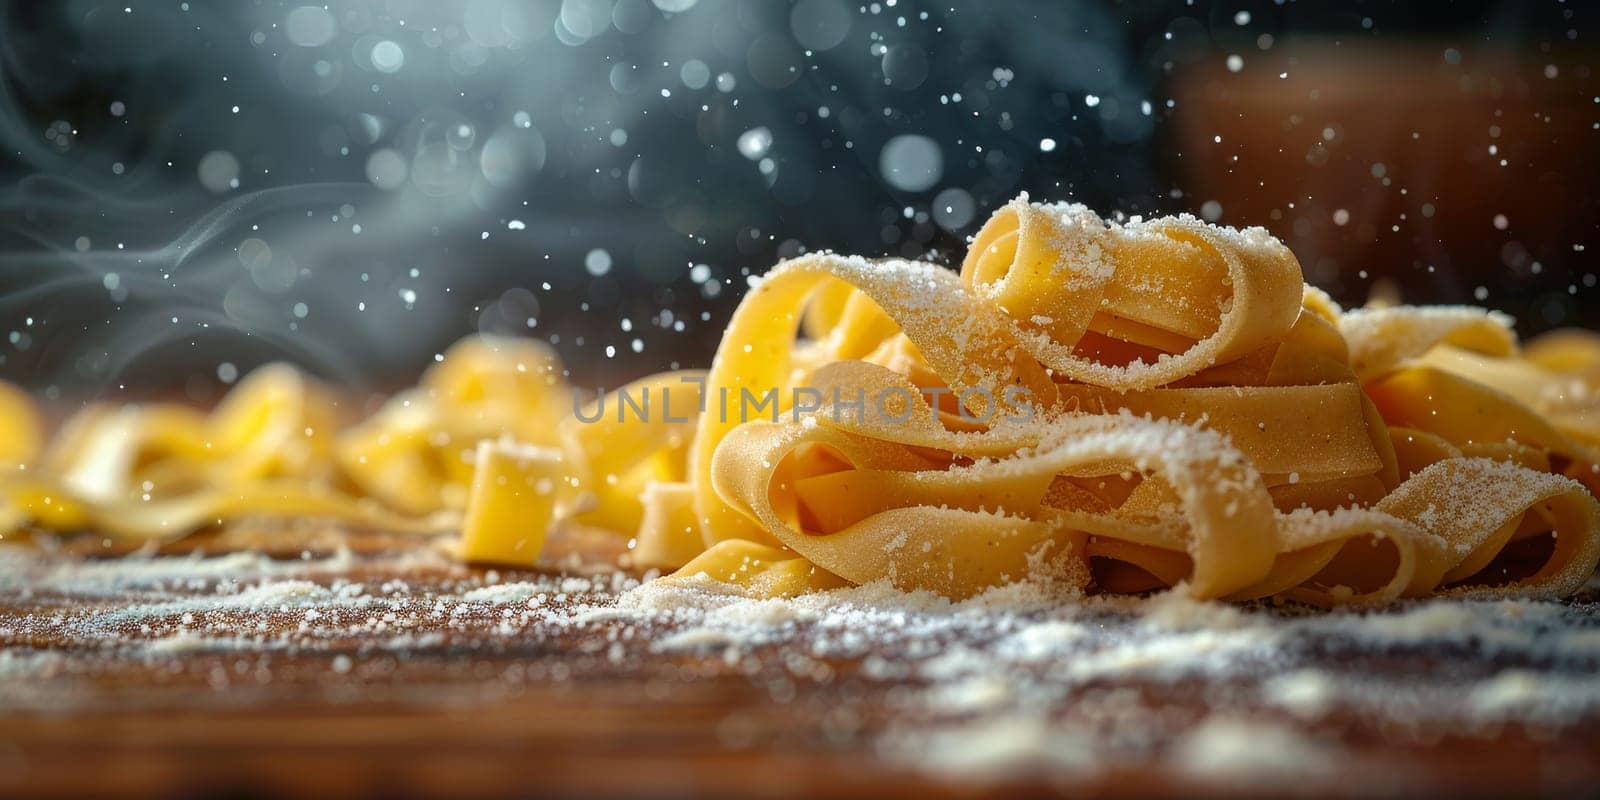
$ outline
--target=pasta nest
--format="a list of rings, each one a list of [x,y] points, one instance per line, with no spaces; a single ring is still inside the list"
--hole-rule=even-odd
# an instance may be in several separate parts
[[[1204,599],[1280,598],[1319,606],[1376,604],[1438,594],[1567,596],[1586,584],[1600,559],[1600,404],[1600,338],[1564,330],[1520,346],[1507,316],[1471,306],[1343,308],[1305,281],[1293,253],[1264,230],[1217,227],[1187,216],[1109,224],[1082,205],[1033,203],[1024,195],[997,212],[975,236],[958,273],[931,263],[812,254],[778,264],[742,298],[708,371],[665,372],[579,404],[554,351],[536,341],[471,337],[369,418],[351,424],[333,395],[283,365],[255,371],[211,414],[174,406],[89,407],[48,441],[24,394],[0,385],[3,534],[83,530],[135,539],[179,536],[241,516],[317,516],[391,530],[462,531],[465,557],[533,564],[548,530],[565,525],[604,529],[630,538],[632,563],[727,581],[754,595],[779,596],[876,581],[962,598],[1017,579],[1047,577],[1067,590],[1132,593],[1170,588]]]

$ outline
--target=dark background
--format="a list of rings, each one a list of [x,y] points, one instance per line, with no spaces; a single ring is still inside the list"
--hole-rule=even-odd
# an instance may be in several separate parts
[[[284,358],[358,391],[404,386],[452,340],[475,330],[532,335],[555,342],[581,382],[609,385],[674,364],[705,364],[748,276],[806,249],[959,261],[966,237],[1016,193],[1085,202],[1106,215],[1190,211],[1229,225],[1264,224],[1296,250],[1309,279],[1353,304],[1378,291],[1414,302],[1478,302],[1515,313],[1524,332],[1600,321],[1594,300],[1600,88],[1593,74],[1596,5],[1576,2],[908,2],[677,0],[343,0],[314,8],[298,2],[11,1],[0,18],[0,375],[68,405],[97,397],[180,393],[204,403],[247,369]]]

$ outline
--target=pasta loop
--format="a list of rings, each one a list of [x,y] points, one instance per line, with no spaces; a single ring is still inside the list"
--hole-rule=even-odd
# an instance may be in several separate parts
[[[958,273],[933,264],[812,254],[777,264],[736,307],[709,370],[656,373],[613,392],[576,396],[553,349],[531,340],[472,337],[454,346],[419,381],[352,426],[331,394],[286,366],[258,369],[210,413],[175,405],[93,406],[72,417],[49,441],[27,395],[0,384],[0,535],[85,532],[137,540],[180,536],[247,516],[312,517],[420,533],[461,530],[462,557],[532,567],[547,536],[566,525],[605,529],[631,541],[628,566],[677,570],[666,581],[715,580],[750,596],[784,596],[876,581],[960,598],[1038,575],[1067,590],[1123,594],[1173,590],[1204,599],[1366,606],[1440,594],[1566,596],[1586,585],[1600,559],[1600,335],[1568,330],[1519,345],[1508,317],[1482,308],[1391,306],[1346,310],[1303,280],[1296,257],[1264,230],[1220,228],[1186,216],[1111,224],[1081,205],[1032,203],[1024,196],[1001,208],[976,234]]]

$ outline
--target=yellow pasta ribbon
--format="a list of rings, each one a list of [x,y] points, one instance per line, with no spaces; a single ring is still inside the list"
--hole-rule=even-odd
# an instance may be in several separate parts
[[[84,531],[131,541],[176,538],[227,520],[255,516],[299,516],[324,518],[355,526],[401,531],[436,530],[443,523],[396,513],[380,503],[338,489],[330,443],[337,431],[338,409],[328,393],[288,366],[271,364],[248,375],[210,415],[176,405],[90,407],[70,420],[40,459],[38,467],[0,485],[0,536],[31,525],[54,531]]]
[[[9,476],[25,468],[37,459],[43,447],[43,426],[37,411],[28,395],[18,388],[0,381],[0,476]]]
[[[363,492],[409,514],[463,509],[473,474],[472,455],[480,440],[506,437],[535,446],[560,446],[556,422],[570,411],[572,399],[559,358],[549,346],[533,340],[502,337],[468,337],[450,348],[437,363],[424,373],[418,387],[395,396],[371,418],[341,434],[337,444],[338,466]]]
[[[845,587],[849,583],[820,569],[803,558],[783,549],[744,540],[726,540],[706,549],[672,576],[673,581],[702,575],[717,582],[737,587],[747,594],[758,597],[788,597],[812,592]]]
[[[476,449],[473,481],[462,531],[459,553],[467,561],[532,567],[538,559],[551,523],[558,518],[557,500],[568,493],[567,470],[559,450],[514,444],[508,440],[483,440]]]
[[[684,566],[705,550],[694,509],[694,486],[687,481],[667,482],[649,481],[639,497],[643,508],[631,555],[631,567],[677,569]]]
[[[710,481],[711,460],[724,436],[762,411],[762,402],[770,392],[780,414],[789,390],[796,334],[803,308],[814,291],[834,281],[845,281],[880,308],[927,359],[929,366],[957,391],[976,390],[997,398],[1006,386],[1029,390],[1036,402],[1054,404],[1054,386],[1044,368],[1020,349],[1016,331],[1001,314],[961,290],[956,276],[935,266],[903,261],[880,262],[829,256],[814,256],[783,263],[750,291],[733,315],[706,379],[707,403],[695,433],[692,467],[696,480],[696,508],[707,544],[736,537],[776,544],[773,533],[731,510]]]
[[[1081,205],[1030,203],[1025,196],[1000,209],[975,236],[959,272],[919,262],[811,254],[776,265],[739,303],[708,371],[663,372],[579,402],[551,348],[530,340],[473,336],[450,349],[420,381],[353,426],[329,393],[285,366],[258,369],[209,414],[179,406],[92,406],[67,421],[49,442],[26,394],[0,384],[0,531],[80,531],[136,539],[175,537],[247,516],[326,517],[351,525],[432,532],[460,529],[463,559],[534,566],[548,532],[571,523],[631,538],[629,566],[678,570],[668,580],[717,580],[751,596],[787,596],[877,580],[960,598],[1035,575],[1087,591],[1134,593],[1175,588],[1197,598],[1362,606],[1440,594],[1564,596],[1580,589],[1600,558],[1600,335],[1559,331],[1520,347],[1508,317],[1479,308],[1390,306],[1345,310],[1303,280],[1295,256],[1263,230],[1220,228],[1186,216],[1111,225]]]
[[[1183,584],[1194,596],[1242,599],[1277,595],[1321,605],[1379,603],[1485,574],[1503,549],[1490,533],[1511,524],[1539,527],[1511,498],[1492,508],[1477,538],[1419,517],[1405,501],[1439,492],[1440,474],[1471,482],[1514,483],[1550,463],[1544,452],[1569,459],[1582,455],[1573,434],[1558,433],[1546,419],[1553,409],[1501,418],[1517,430],[1497,433],[1437,419],[1431,384],[1388,384],[1455,349],[1518,363],[1507,319],[1472,308],[1343,310],[1301,282],[1293,256],[1263,232],[1221,230],[1187,218],[1109,226],[1081,207],[1017,203],[1001,210],[975,238],[957,288],[936,268],[817,255],[780,265],[737,311],[712,369],[710,388],[776,386],[782,395],[803,379],[829,390],[853,387],[919,396],[905,415],[867,414],[840,423],[838,401],[799,420],[702,419],[695,448],[698,505],[708,542],[732,536],[782,545],[853,583],[879,580],[961,596],[1031,573],[1044,561],[1110,592]],[[1025,386],[1043,420],[1031,430],[957,419],[963,390]],[[1574,510],[1556,537],[1591,544],[1600,533]],[[1595,566],[1592,545],[1551,554],[1546,573],[1560,565]],[[1546,474],[1580,510],[1594,505],[1589,494]],[[1461,398],[1494,390],[1462,376]],[[1197,426],[1215,434],[1203,444],[1179,445]],[[1466,469],[1473,455],[1493,457],[1497,470]],[[1514,584],[1530,591],[1549,585],[1542,572]],[[924,406],[921,391],[945,389],[943,397]],[[800,320],[812,344],[792,341]],[[1594,430],[1575,412],[1570,427]]]
[[[682,371],[657,374],[634,382],[587,405],[582,411],[568,414],[558,427],[559,438],[573,463],[580,485],[588,494],[588,510],[577,517],[580,522],[621,532],[634,532],[640,527],[645,511],[647,485],[653,483],[686,481],[689,447],[698,417],[705,372]]]

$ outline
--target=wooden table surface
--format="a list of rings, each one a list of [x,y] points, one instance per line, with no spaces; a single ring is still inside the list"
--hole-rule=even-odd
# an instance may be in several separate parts
[[[569,581],[547,572],[487,571],[456,566],[426,542],[303,530],[241,533],[183,544],[211,556],[105,560],[92,540],[52,554],[14,548],[0,565],[0,793],[11,796],[504,796],[508,795],[962,797],[1049,793],[1104,796],[1194,795],[1591,794],[1600,791],[1600,716],[1589,709],[1552,727],[1509,723],[1476,730],[1336,708],[1312,721],[1246,703],[1232,711],[1261,723],[1262,749],[1284,730],[1297,730],[1338,745],[1335,769],[1196,775],[1175,767],[1162,740],[1099,764],[964,773],[886,751],[885,736],[949,720],[904,699],[928,680],[869,668],[871,657],[815,657],[804,632],[731,655],[723,649],[653,649],[675,626],[598,614],[576,625],[564,610],[612,603],[624,576]],[[1061,700],[1055,716],[1087,715],[1094,699],[1131,689],[1138,699],[1106,736],[1157,720],[1172,739],[1237,701],[1226,689],[1261,677],[1223,672],[1176,680],[1104,677]],[[1312,647],[1299,658],[1309,664],[1425,682],[1470,674],[1492,675],[1503,656],[1471,645],[1430,653],[1412,648],[1391,653]],[[548,587],[541,600],[484,591],[494,582]],[[1594,663],[1565,664],[1566,676],[1594,676]],[[1600,621],[1585,597],[1573,613]],[[263,546],[273,560],[237,552]]]

